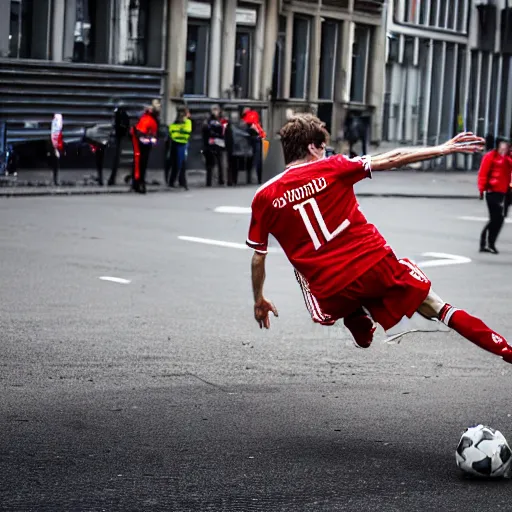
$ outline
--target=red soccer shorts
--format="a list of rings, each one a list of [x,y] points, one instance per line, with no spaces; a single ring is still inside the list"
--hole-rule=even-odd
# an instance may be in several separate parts
[[[394,254],[390,253],[338,294],[326,299],[316,299],[310,291],[307,281],[296,271],[296,277],[301,287],[306,305],[314,321],[326,325],[332,325],[337,320],[345,317],[362,307],[368,310],[374,321],[380,324],[385,330],[389,330],[405,316],[410,319],[427,297],[431,287],[431,282],[419,268],[408,259],[398,260]]]

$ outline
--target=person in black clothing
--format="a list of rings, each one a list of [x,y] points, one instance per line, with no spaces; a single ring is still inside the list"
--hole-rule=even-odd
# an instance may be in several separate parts
[[[117,173],[119,166],[123,139],[128,136],[130,129],[130,119],[126,110],[121,105],[114,110],[114,124],[115,146],[115,151],[112,165],[111,174],[108,181],[109,186],[115,185],[116,181]]]
[[[251,139],[254,135],[255,131],[248,126],[243,120],[240,123],[230,122],[226,129],[225,138],[226,150],[228,157],[228,186],[234,185],[238,185],[238,175],[240,169],[245,168],[247,172],[247,183],[251,182],[250,177],[252,168],[253,156],[253,148]]]
[[[218,169],[218,185],[224,185],[224,172],[223,157],[225,146],[224,126],[222,122],[220,107],[214,106],[211,110],[211,114],[204,124],[202,132],[203,136],[203,153],[205,158],[207,175],[206,185],[211,188],[213,177],[213,170],[216,164]]]
[[[345,120],[344,131],[344,138],[349,144],[349,155],[355,155],[353,146],[360,140],[362,144],[362,155],[367,155],[367,131],[368,129],[367,122],[363,117],[349,112]]]

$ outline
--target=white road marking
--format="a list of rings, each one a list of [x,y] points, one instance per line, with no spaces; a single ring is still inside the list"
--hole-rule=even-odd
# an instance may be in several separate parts
[[[216,246],[244,250],[253,250],[246,245],[246,244],[217,240],[196,237],[184,236],[177,236],[181,240],[190,242]],[[267,252],[274,252],[272,253],[282,252],[282,250],[278,248],[269,247]]]
[[[103,276],[99,277],[100,280],[112,282],[120,284],[128,284],[132,281],[125,279],[116,277],[106,276]]]
[[[435,258],[437,259],[429,260],[417,263],[420,268],[424,268],[445,266],[470,263],[472,259],[462,256],[443,253],[431,252],[422,253],[422,257]]]
[[[486,217],[466,216],[459,216],[458,219],[461,220],[477,222],[488,222],[490,218]],[[505,218],[505,223],[512,223],[512,219]]]
[[[251,209],[250,207],[228,206],[219,206],[214,209],[214,212],[218,213],[237,214],[249,214],[251,213]]]

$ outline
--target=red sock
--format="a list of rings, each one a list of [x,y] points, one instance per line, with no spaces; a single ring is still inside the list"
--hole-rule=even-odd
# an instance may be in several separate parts
[[[502,357],[508,362],[512,363],[512,349],[503,337],[491,329],[479,319],[462,310],[457,309],[447,304],[441,309],[440,318],[441,321],[461,335],[481,348],[494,354]]]

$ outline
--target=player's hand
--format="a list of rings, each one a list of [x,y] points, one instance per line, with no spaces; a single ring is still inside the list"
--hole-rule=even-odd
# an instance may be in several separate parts
[[[484,193],[482,192],[480,192],[480,197],[479,195],[480,200],[483,200],[484,198]]]
[[[270,325],[269,313],[272,312],[276,318],[278,316],[278,312],[274,305],[263,297],[254,304],[254,316],[260,327],[260,329],[264,327],[264,328],[269,329]]]
[[[471,132],[464,132],[457,135],[452,139],[448,141],[442,145],[445,150],[449,153],[471,153],[480,152],[485,149],[485,139],[481,137],[476,136]]]

